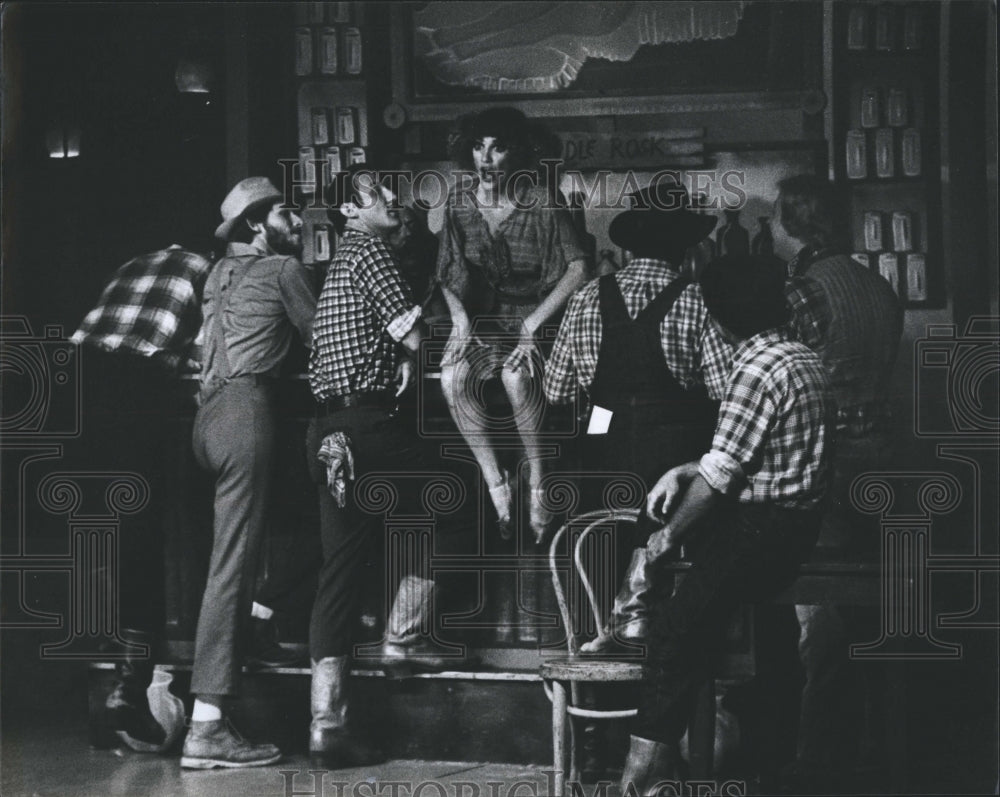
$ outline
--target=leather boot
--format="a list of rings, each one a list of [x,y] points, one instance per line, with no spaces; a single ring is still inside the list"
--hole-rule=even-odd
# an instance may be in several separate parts
[[[677,774],[678,753],[677,746],[658,742],[631,735],[629,749],[620,784],[620,793],[625,797],[654,797],[662,790],[667,794],[679,793],[681,787]]]
[[[154,665],[152,654],[154,639],[151,634],[133,629],[122,629],[121,638],[133,645],[147,645],[150,651],[143,659],[130,653],[125,660],[116,664],[117,683],[105,702],[107,722],[113,730],[126,733],[129,737],[151,746],[160,746],[166,741],[166,732],[151,713],[147,695],[147,690],[152,680]]]
[[[255,744],[244,739],[233,727],[226,717],[219,720],[207,721],[192,721],[183,746],[183,751],[180,764],[182,768],[193,769],[238,768],[265,766],[279,761],[282,756],[280,749],[271,744]]]
[[[374,764],[386,760],[382,752],[351,736],[347,729],[347,708],[346,685],[349,674],[349,656],[326,657],[312,663],[311,702],[312,719],[310,729],[310,761],[312,765],[327,769],[340,769]]]
[[[386,640],[380,651],[381,662],[396,675],[404,675],[410,669],[435,672],[458,669],[468,666],[473,662],[457,647],[446,647],[435,642],[430,633],[432,626],[431,608],[435,585],[433,581],[410,575],[402,579],[387,622]]]
[[[647,634],[650,596],[653,588],[646,547],[634,549],[619,592],[616,597],[606,627],[597,638],[582,645],[580,651],[585,654],[603,654],[615,652],[641,652],[634,646],[643,645]]]

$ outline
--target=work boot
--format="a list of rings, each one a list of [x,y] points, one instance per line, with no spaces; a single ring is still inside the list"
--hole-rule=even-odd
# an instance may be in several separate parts
[[[233,727],[227,718],[218,720],[206,721],[192,721],[184,742],[180,767],[190,769],[241,768],[270,765],[279,761],[282,755],[279,749],[271,744],[254,744],[243,738]]]
[[[265,619],[255,617],[251,618],[251,647],[247,657],[247,664],[252,667],[265,668],[295,667],[304,665],[306,660],[305,656],[291,649],[283,647],[279,642],[277,626],[273,618]]]
[[[461,648],[443,646],[434,641],[430,633],[432,625],[431,616],[434,582],[411,575],[402,579],[388,619],[386,637],[379,654],[383,664],[397,676],[404,675],[410,670],[437,672],[470,666],[474,661],[463,654]]]
[[[105,702],[106,716],[109,727],[116,731],[124,732],[134,739],[151,746],[160,746],[166,741],[166,732],[152,715],[147,696],[147,690],[152,680],[154,665],[152,656],[153,636],[148,633],[132,629],[122,629],[121,638],[132,645],[146,645],[150,652],[143,658],[129,652],[126,659],[116,665],[117,683]]]
[[[677,775],[678,757],[677,746],[658,742],[631,735],[629,749],[620,784],[620,793],[625,797],[655,797],[661,789],[666,790],[668,785],[676,787],[665,793],[679,793],[680,785]]]
[[[591,655],[597,654],[628,653],[638,654],[642,651],[637,647],[644,644],[647,635],[650,598],[653,586],[646,547],[634,549],[620,590],[616,597],[606,626],[596,639],[581,645],[580,653]]]
[[[309,749],[311,765],[325,769],[339,769],[370,765],[384,761],[385,757],[382,752],[351,736],[347,730],[347,710],[346,683],[349,676],[349,656],[326,657],[312,663],[310,744]]]

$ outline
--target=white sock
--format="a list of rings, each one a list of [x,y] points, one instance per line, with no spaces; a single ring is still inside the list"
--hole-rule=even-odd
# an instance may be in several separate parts
[[[211,721],[216,721],[222,719],[222,712],[220,707],[196,698],[194,704],[191,717],[192,721],[204,722]]]
[[[270,620],[273,616],[275,610],[253,601],[252,605],[251,616],[263,620]]]

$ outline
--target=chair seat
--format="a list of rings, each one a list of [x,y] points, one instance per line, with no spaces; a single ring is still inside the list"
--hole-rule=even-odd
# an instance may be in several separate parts
[[[639,681],[643,679],[643,665],[638,661],[633,661],[586,656],[568,656],[544,660],[541,666],[541,674],[543,678],[553,680],[565,680],[587,682],[620,682]]]

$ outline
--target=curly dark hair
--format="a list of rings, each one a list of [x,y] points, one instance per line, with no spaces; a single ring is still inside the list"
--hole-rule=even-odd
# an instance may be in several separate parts
[[[844,209],[843,197],[834,185],[825,179],[811,175],[801,174],[784,179],[778,182],[780,214],[780,221],[785,231],[791,236],[817,249],[843,247],[845,243],[847,216]]]
[[[559,157],[562,149],[561,142],[557,136],[540,123],[529,121],[522,111],[512,107],[501,106],[488,108],[484,110],[459,117],[454,130],[449,134],[448,145],[449,156],[463,169],[469,170],[473,168],[472,150],[476,142],[491,136],[508,149],[514,169],[535,169],[541,159]]]

